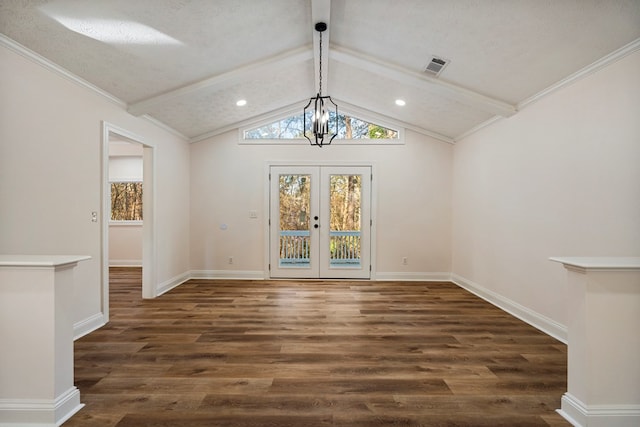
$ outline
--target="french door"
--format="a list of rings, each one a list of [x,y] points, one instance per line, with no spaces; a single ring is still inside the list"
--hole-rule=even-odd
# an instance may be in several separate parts
[[[371,184],[371,166],[345,167],[321,166],[271,166],[270,174],[270,276],[276,278],[370,278]]]

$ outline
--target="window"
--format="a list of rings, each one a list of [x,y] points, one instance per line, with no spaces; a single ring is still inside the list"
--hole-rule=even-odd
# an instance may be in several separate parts
[[[111,182],[111,221],[142,221],[143,217],[142,200],[143,189],[142,182]]]
[[[335,121],[338,120],[338,132],[337,139],[358,141],[362,143],[373,140],[393,140],[397,141],[399,138],[399,131],[379,124],[369,122],[365,120],[349,115],[338,113],[337,118],[334,112],[330,112],[329,120],[331,127],[335,126]],[[277,121],[255,128],[244,130],[243,135],[243,140],[258,140],[273,139],[277,140],[290,139],[299,139],[304,138],[303,121],[303,114],[287,117]],[[310,127],[311,119],[311,112],[307,112],[307,126]],[[306,129],[306,133],[310,133],[310,129]]]

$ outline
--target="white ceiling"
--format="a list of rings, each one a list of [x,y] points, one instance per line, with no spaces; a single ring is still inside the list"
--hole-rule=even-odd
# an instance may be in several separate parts
[[[640,0],[193,0],[0,0],[0,33],[125,102],[133,115],[148,115],[194,140],[293,109],[302,109],[317,90],[318,39],[313,23],[324,20],[330,26],[324,34],[323,67],[323,91],[339,103],[450,141],[496,116],[511,116],[528,99],[629,44],[640,45]],[[423,72],[432,54],[451,60],[439,77],[433,78]],[[237,99],[247,99],[247,106],[236,107]],[[406,101],[404,108],[394,105],[398,97]]]

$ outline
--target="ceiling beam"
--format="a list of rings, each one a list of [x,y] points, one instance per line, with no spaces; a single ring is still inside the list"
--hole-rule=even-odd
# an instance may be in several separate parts
[[[320,81],[319,77],[320,71],[319,67],[320,61],[320,50],[319,46],[320,40],[319,32],[315,31],[315,24],[319,22],[323,22],[327,24],[327,30],[323,32],[322,38],[323,46],[323,62],[322,66],[323,76],[323,92],[326,96],[328,92],[328,87],[329,63],[328,65],[331,26],[330,25],[330,12],[331,0],[312,0],[311,8],[312,18],[312,23],[311,28],[313,39],[313,50],[315,75],[314,76],[316,93],[319,89]]]
[[[380,60],[342,47],[332,46],[330,58],[348,65],[383,76],[405,84],[426,90],[435,91],[448,98],[456,100],[466,105],[503,117],[510,117],[517,112],[517,107],[501,100],[493,98],[443,80],[397,66]]]
[[[215,75],[194,83],[163,93],[129,105],[127,111],[136,116],[140,116],[149,113],[155,106],[180,97],[191,94],[204,89],[210,90],[214,90],[238,83],[240,83],[265,74],[271,71],[276,71],[295,64],[313,59],[312,51],[306,46],[282,53],[229,71],[221,74]]]

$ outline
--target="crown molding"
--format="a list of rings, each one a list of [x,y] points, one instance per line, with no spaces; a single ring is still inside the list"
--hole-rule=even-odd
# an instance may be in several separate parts
[[[56,64],[39,54],[27,48],[3,34],[0,34],[0,45],[37,64],[59,76],[91,91],[99,95],[109,101],[125,109],[127,105],[124,101],[81,78],[62,67]]]
[[[452,139],[455,143],[479,131],[484,128],[489,126],[494,123],[499,121],[504,118],[496,115],[470,129]]]
[[[177,130],[149,115],[145,114],[141,118],[151,123],[157,127],[162,129],[169,133],[170,133],[186,142],[190,142],[190,138],[183,134]]]
[[[627,56],[639,50],[640,50],[640,38],[639,38],[611,53],[578,71],[552,85],[532,96],[518,103],[517,108],[519,110],[528,106],[553,93],[571,85],[585,77],[589,76]]]
[[[83,79],[39,54],[29,49],[3,34],[0,33],[0,45],[17,54],[39,65],[57,75],[69,81],[98,95],[109,102],[114,104],[126,110],[127,108],[127,103],[104,90]],[[186,141],[190,139],[178,131],[152,117],[145,115],[143,118],[158,127]]]
[[[582,79],[589,76],[606,67],[635,52],[640,50],[640,38],[639,38],[611,53],[543,90],[517,104],[517,110],[520,111],[546,97],[564,88],[569,86]],[[495,116],[488,120],[473,128],[454,138],[454,141],[457,142],[500,120],[503,117]]]

